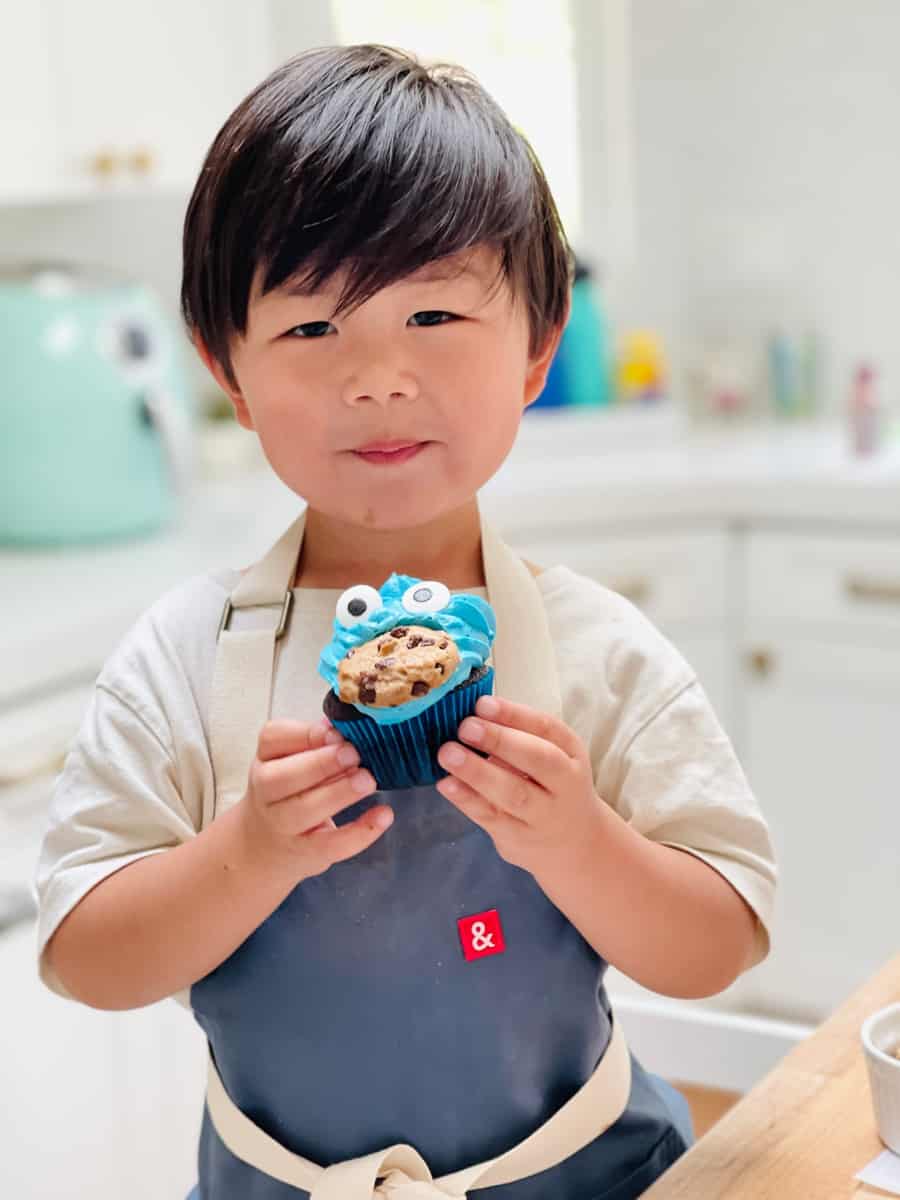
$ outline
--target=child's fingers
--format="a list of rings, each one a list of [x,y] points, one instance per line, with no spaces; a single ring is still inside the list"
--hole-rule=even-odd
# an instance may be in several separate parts
[[[388,805],[377,805],[368,810],[357,819],[333,830],[319,829],[312,832],[317,844],[321,838],[320,848],[330,864],[351,858],[361,853],[381,837],[393,822],[393,812]]]
[[[369,771],[355,770],[336,778],[332,777],[321,784],[289,797],[269,807],[269,816],[280,833],[290,836],[298,836],[310,832],[324,821],[356,803],[376,790],[375,782]]]
[[[279,719],[267,722],[261,729],[258,737],[257,756],[261,762],[318,748],[324,745],[325,728],[306,722]]]
[[[355,748],[348,744],[322,746],[318,748],[254,763],[251,769],[251,785],[259,800],[265,805],[276,805],[298,794],[303,793],[358,766],[359,756]]]
[[[258,739],[257,756],[262,762],[319,748],[324,745],[341,744],[344,740],[336,730],[320,723],[311,723],[280,719],[268,722],[261,730]]]
[[[478,750],[515,767],[518,774],[529,777],[546,789],[551,789],[560,778],[563,771],[571,766],[570,758],[554,743],[530,733],[492,721],[482,720],[470,716],[463,721],[458,730],[459,740]]]
[[[321,822],[316,826],[308,831],[309,834],[314,834],[320,832],[324,832],[338,828],[332,819],[328,818]]]
[[[476,714],[488,721],[517,729],[552,743],[570,757],[577,757],[581,752],[581,744],[575,732],[560,719],[533,708],[495,695],[481,697],[476,704]]]

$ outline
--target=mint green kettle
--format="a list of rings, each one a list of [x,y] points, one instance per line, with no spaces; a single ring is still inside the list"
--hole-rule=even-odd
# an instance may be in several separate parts
[[[40,262],[0,270],[0,542],[25,546],[55,545],[142,536],[169,524],[175,518],[191,472],[194,420],[181,349],[152,291],[104,268]]]

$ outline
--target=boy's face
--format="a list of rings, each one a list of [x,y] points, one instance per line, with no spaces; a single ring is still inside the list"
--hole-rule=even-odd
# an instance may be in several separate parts
[[[436,279],[433,264],[376,294],[353,312],[332,321],[343,277],[316,295],[293,295],[277,290],[260,299],[256,285],[251,293],[247,334],[232,347],[232,364],[240,390],[234,391],[201,345],[197,350],[234,404],[240,424],[256,431],[268,460],[283,482],[323,515],[372,529],[403,529],[427,523],[466,504],[501,465],[512,446],[524,408],[539,396],[562,330],[558,331],[536,359],[528,359],[528,321],[521,305],[513,307],[507,282],[488,295],[499,261],[492,250],[479,247],[445,262],[448,268],[468,267],[465,274]]]

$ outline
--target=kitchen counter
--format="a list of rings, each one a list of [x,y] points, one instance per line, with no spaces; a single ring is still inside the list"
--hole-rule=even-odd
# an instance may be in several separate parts
[[[895,537],[900,531],[900,441],[871,460],[851,459],[840,431],[828,428],[788,427],[732,432],[689,432],[677,417],[664,409],[651,412],[536,412],[527,416],[510,459],[482,491],[483,508],[509,537],[581,526],[604,532],[737,522],[811,523],[820,528],[847,525]],[[242,566],[254,560],[292,519],[301,503],[274,475],[260,455],[244,472],[195,480],[177,525],[144,538],[60,549],[0,549],[0,709],[63,680],[92,677],[116,641],[144,609],[169,588],[194,574],[225,565]],[[240,439],[254,435],[235,430]]]
[[[558,511],[603,525],[670,520],[837,524],[853,523],[896,533],[900,530],[900,437],[897,430],[875,457],[859,459],[850,453],[843,430],[831,425],[782,424],[733,430],[715,428],[694,430],[667,413],[652,414],[642,429],[640,413],[619,414],[607,425],[604,418],[586,417],[576,411],[550,417],[539,411],[524,420],[516,447],[501,471],[482,491],[485,501],[515,527],[523,525],[522,504],[539,492],[549,503],[549,515]]]
[[[900,999],[900,955],[854,993],[825,1023],[796,1047],[644,1194],[643,1200],[851,1200],[886,1196],[884,1192],[857,1182],[853,1176],[884,1149],[876,1130],[860,1036],[862,1021],[875,1010]]]

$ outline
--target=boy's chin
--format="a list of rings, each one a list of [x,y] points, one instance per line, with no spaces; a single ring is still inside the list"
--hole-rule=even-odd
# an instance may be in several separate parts
[[[454,504],[444,506],[439,504],[424,506],[416,504],[413,498],[408,496],[405,501],[394,504],[374,505],[347,518],[355,524],[375,532],[386,533],[417,529],[431,524],[449,516],[459,506]]]
[[[475,495],[460,499],[447,497],[444,503],[437,497],[432,497],[432,503],[417,503],[414,497],[408,494],[395,500],[382,498],[363,508],[348,509],[341,505],[329,504],[319,504],[310,498],[309,506],[323,517],[337,523],[369,530],[373,533],[385,533],[411,531],[439,522],[444,518],[449,518],[477,500]]]

